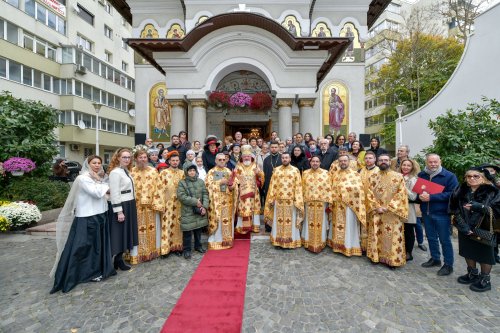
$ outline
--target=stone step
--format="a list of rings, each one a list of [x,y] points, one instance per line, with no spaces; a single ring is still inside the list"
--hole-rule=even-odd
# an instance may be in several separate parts
[[[56,231],[56,222],[52,222],[40,225],[26,229],[25,232],[28,235],[48,235],[50,236],[55,235]]]

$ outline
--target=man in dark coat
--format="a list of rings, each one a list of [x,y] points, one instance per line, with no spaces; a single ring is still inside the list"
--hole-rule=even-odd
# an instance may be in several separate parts
[[[321,162],[320,167],[321,168],[326,170],[329,171],[330,167],[334,160],[336,160],[338,156],[338,154],[337,150],[333,147],[329,147],[329,143],[328,139],[321,139],[320,142],[320,149],[316,151],[316,156],[318,156],[319,157]]]
[[[282,164],[280,155],[278,151],[279,149],[279,143],[276,141],[271,141],[270,146],[270,155],[265,158],[263,162],[263,170],[265,179],[264,180],[264,184],[261,190],[262,206],[263,208],[265,204],[265,200],[274,168]],[[267,224],[265,224],[266,231],[269,232],[271,231],[271,227]]]
[[[186,159],[186,154],[187,150],[185,146],[184,146],[180,143],[180,139],[178,135],[172,135],[171,140],[171,145],[167,149],[168,152],[175,150],[179,153],[180,163],[181,167],[183,165]]]

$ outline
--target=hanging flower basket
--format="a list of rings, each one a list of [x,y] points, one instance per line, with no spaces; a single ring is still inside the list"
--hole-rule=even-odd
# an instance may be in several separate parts
[[[210,105],[216,108],[227,108],[230,104],[230,98],[228,94],[226,92],[222,91],[213,91],[209,96],[209,105]]]
[[[252,99],[250,95],[241,92],[237,92],[230,97],[230,106],[236,108],[244,108],[249,107]]]
[[[270,109],[272,106],[272,99],[270,95],[266,93],[260,92],[253,94],[251,102],[250,107],[253,110],[257,110],[264,111]]]
[[[13,176],[20,176],[24,174],[24,173],[28,173],[36,169],[36,164],[31,160],[27,158],[17,157],[12,157],[3,163],[3,168],[6,172],[10,172]]]

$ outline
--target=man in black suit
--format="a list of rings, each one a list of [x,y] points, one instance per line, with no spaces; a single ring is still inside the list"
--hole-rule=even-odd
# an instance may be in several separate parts
[[[316,151],[316,155],[319,156],[321,162],[320,167],[321,168],[327,170],[329,170],[331,165],[333,161],[337,159],[338,155],[338,151],[333,147],[329,147],[329,143],[328,139],[321,139],[320,142],[320,149]]]

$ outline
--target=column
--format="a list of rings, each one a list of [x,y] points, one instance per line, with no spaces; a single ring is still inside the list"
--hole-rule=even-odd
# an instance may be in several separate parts
[[[207,110],[207,100],[189,100],[192,108],[192,133],[189,133],[190,141],[199,140],[203,144],[206,137],[206,132]]]
[[[171,126],[170,135],[178,134],[181,131],[187,131],[186,115],[187,107],[187,103],[183,100],[170,100],[169,104],[171,105]]]
[[[317,130],[318,124],[316,124],[317,118],[313,110],[314,105],[315,101],[315,98],[304,98],[299,100],[299,124],[300,132],[304,134],[304,133],[309,132],[313,134],[313,136],[317,136],[321,134]]]
[[[295,135],[295,134],[300,132],[300,121],[299,116],[292,116],[292,134]]]
[[[294,100],[292,99],[278,99],[278,110],[279,114],[278,135],[282,141],[289,137],[292,137],[292,107]]]

